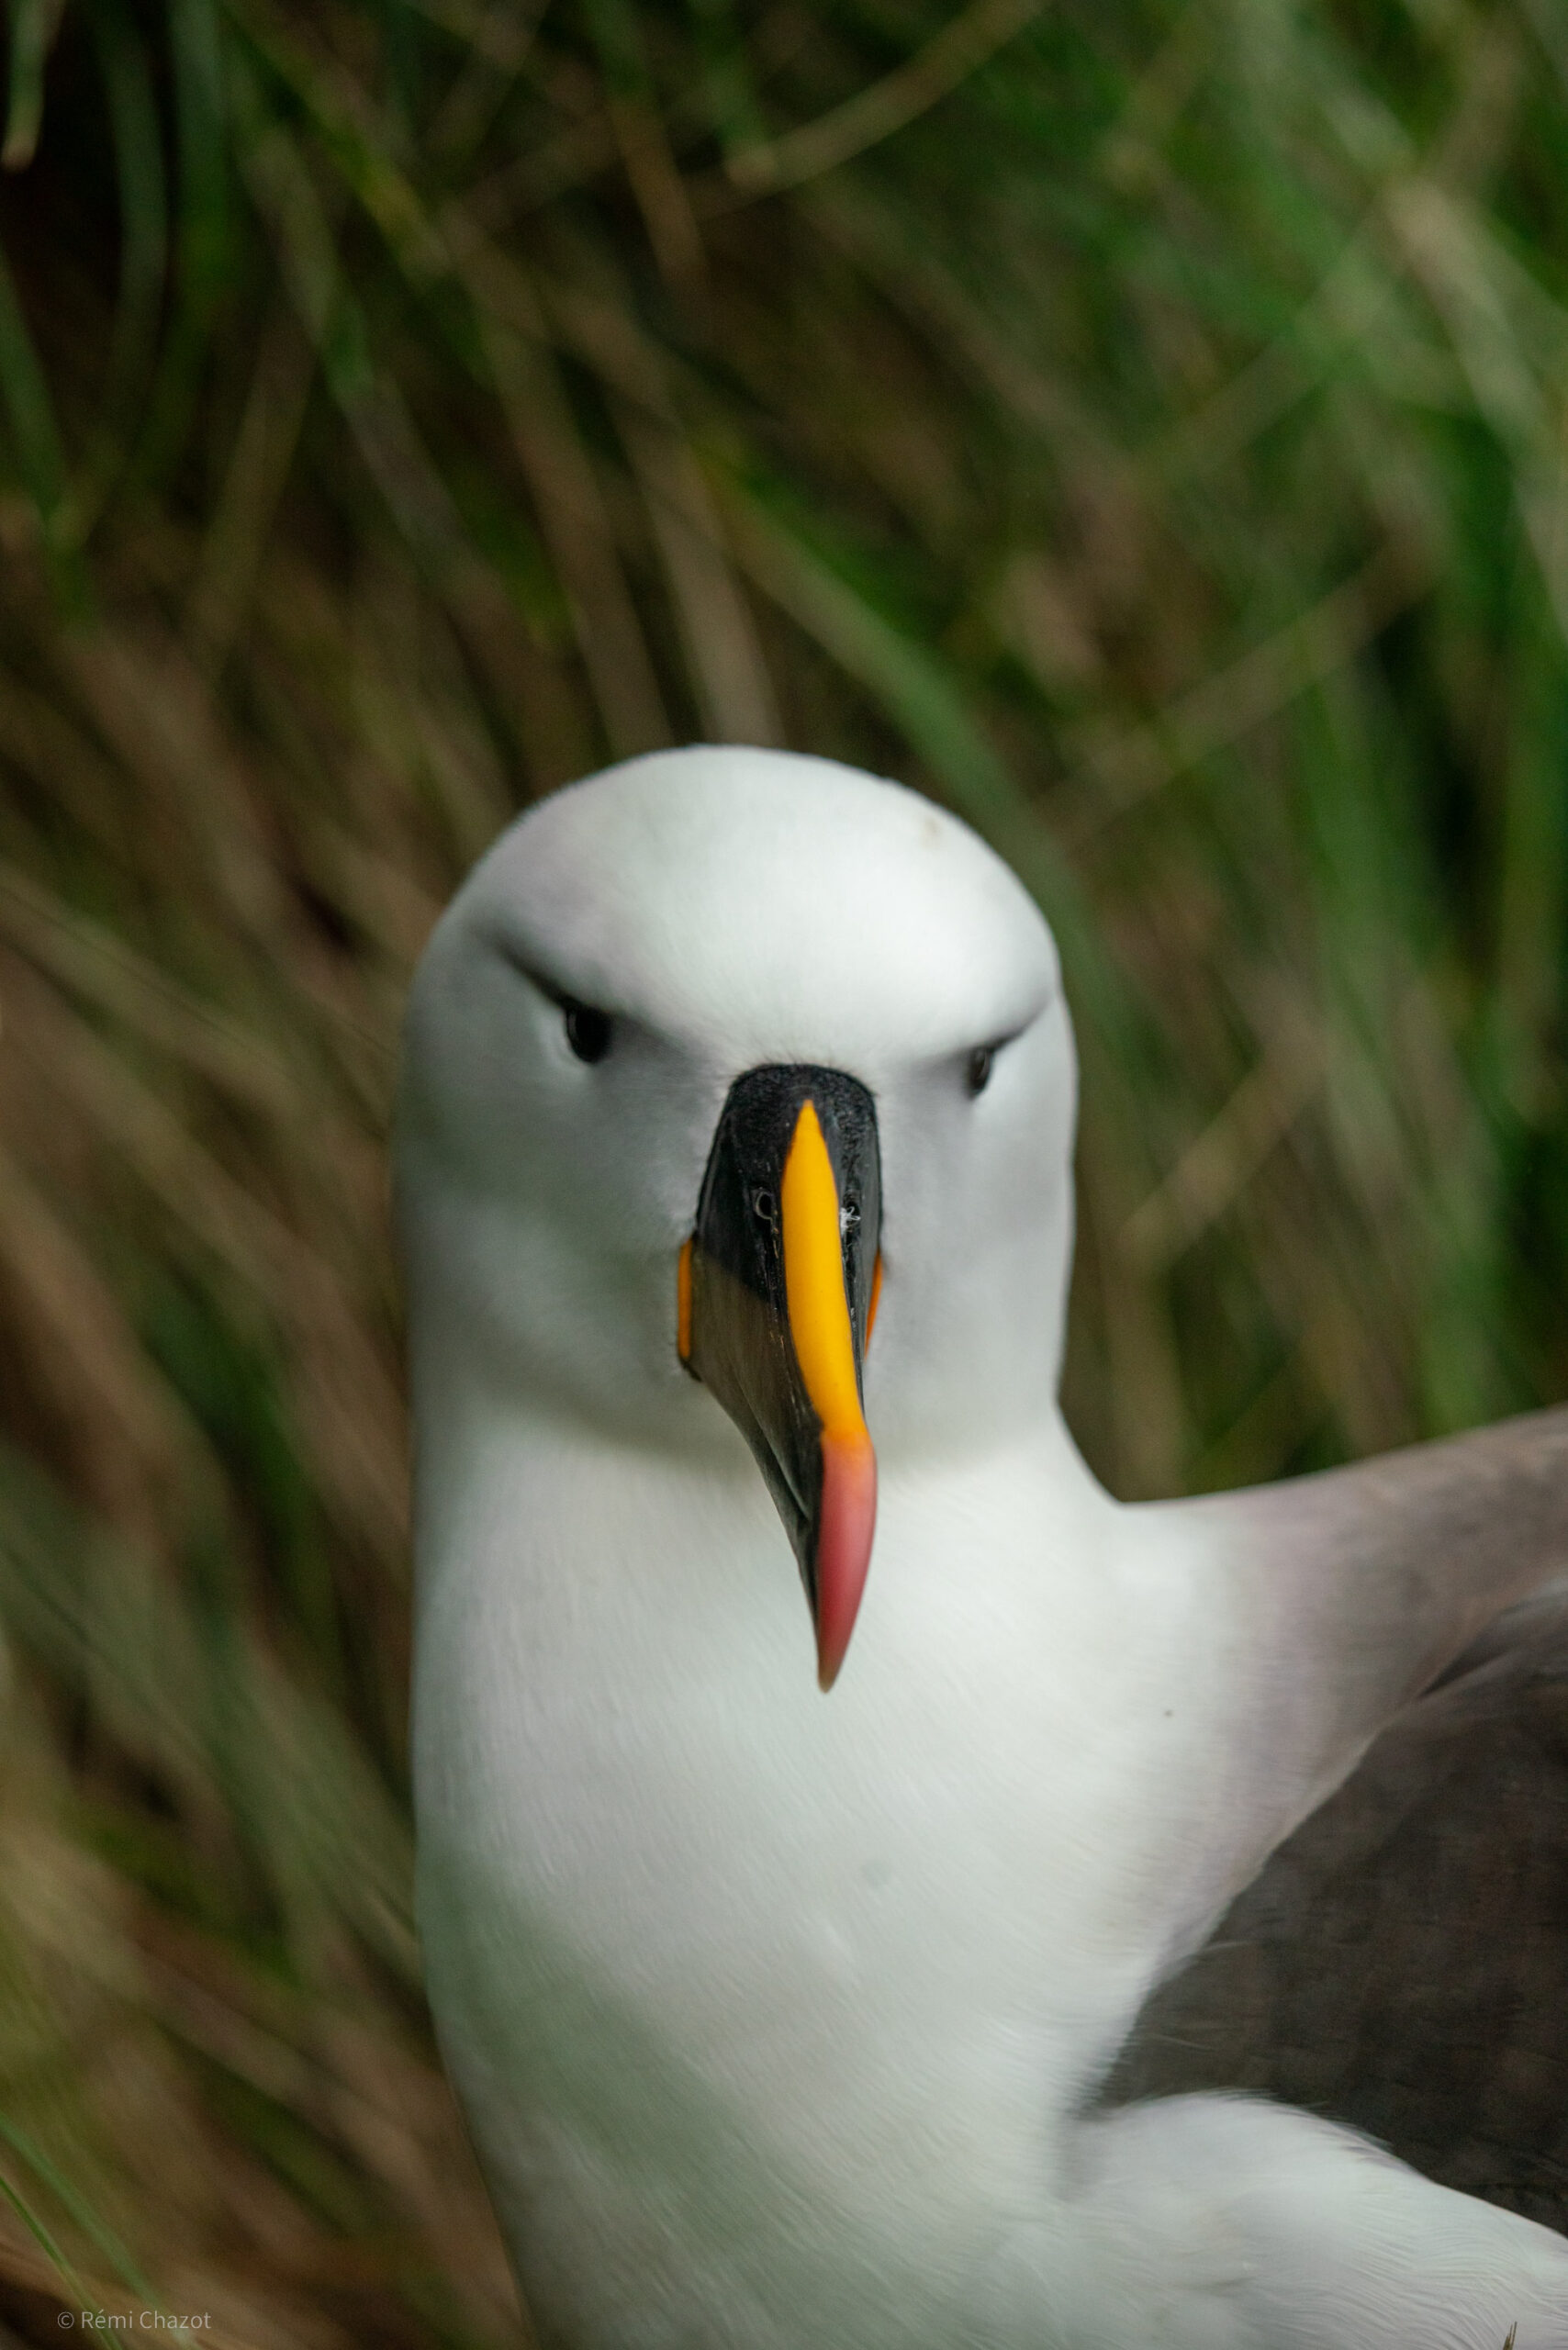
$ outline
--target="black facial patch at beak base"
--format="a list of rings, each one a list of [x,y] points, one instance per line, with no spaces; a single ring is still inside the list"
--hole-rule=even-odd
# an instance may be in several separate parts
[[[859,1080],[832,1069],[799,1064],[759,1067],[734,1080],[721,1113],[701,1185],[687,1275],[684,1360],[736,1422],[755,1455],[796,1553],[818,1631],[820,1669],[826,1686],[842,1660],[864,1575],[874,1515],[875,1463],[858,1411],[861,1368],[872,1307],[881,1216],[879,1147],[874,1100]],[[843,1281],[837,1338],[823,1339],[804,1281],[834,1281],[823,1259],[830,1242]],[[825,1387],[820,1348],[838,1343],[844,1355]]]

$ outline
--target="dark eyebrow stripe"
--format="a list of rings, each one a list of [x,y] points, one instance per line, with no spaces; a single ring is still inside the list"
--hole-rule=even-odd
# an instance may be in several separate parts
[[[999,1053],[1028,1033],[1045,1014],[1054,999],[1054,990],[1033,1011],[1027,1013],[1014,1025],[969,1049]]]
[[[491,934],[490,942],[500,957],[548,1001],[564,1010],[582,1006],[583,1001],[548,977],[537,965],[527,959],[514,943],[501,934]]]
[[[558,983],[526,957],[515,944],[500,934],[490,934],[490,942],[501,958],[551,1003],[565,1014],[583,1013],[619,1022],[625,1017],[622,1013],[577,994]]]

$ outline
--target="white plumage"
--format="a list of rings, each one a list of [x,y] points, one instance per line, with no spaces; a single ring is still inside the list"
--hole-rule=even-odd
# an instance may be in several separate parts
[[[1126,1509],[1082,1465],[1055,1404],[1071,1230],[1072,1042],[1051,940],[1014,878],[958,822],[892,785],[782,753],[656,754],[558,795],[504,836],[448,911],[415,986],[400,1133],[399,1187],[410,1291],[420,1586],[415,1729],[422,1926],[437,2023],[543,2342],[578,2350],[1568,2350],[1568,2244],[1544,2229],[1429,2183],[1322,2121],[1237,2098],[1189,2098],[1082,2118],[1146,1994],[1354,1762],[1378,1728],[1495,1613],[1563,1562],[1568,1446],[1555,1418],[1267,1494]],[[745,1073],[801,1068],[855,1079],[874,1102],[884,1280],[864,1389],[881,1484],[874,1552],[847,1662],[823,1695],[790,1542],[737,1425],[678,1355],[678,1267]]]

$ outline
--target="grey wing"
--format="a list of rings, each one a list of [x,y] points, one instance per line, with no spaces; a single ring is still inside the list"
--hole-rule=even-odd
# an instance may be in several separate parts
[[[1568,2232],[1568,1598],[1553,1594],[1509,1610],[1428,1692],[1395,1717],[1344,1785],[1281,1847],[1193,1962],[1150,1998],[1102,2095],[1105,2104],[1194,2090],[1230,2088],[1274,2097],[1358,2128],[1428,2176]]]
[[[1399,1710],[1499,1615],[1568,1570],[1568,1407],[1561,1407],[1304,1478],[1152,1507],[1159,1513],[1190,1516],[1227,1569],[1226,1607],[1253,1631],[1283,1701],[1269,1723],[1278,1767],[1304,1769],[1309,1784],[1331,1787]]]

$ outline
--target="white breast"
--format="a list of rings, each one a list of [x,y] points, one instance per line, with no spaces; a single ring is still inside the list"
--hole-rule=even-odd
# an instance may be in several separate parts
[[[498,1446],[448,1539],[461,1551],[432,1574],[422,1623],[417,1719],[423,1928],[450,2052],[490,2166],[514,2174],[543,2160],[579,2177],[580,2275],[613,2272],[665,2206],[692,2293],[723,2255],[781,2324],[843,2265],[864,2278],[898,2267],[927,2301],[958,2289],[1013,2221],[1037,2212],[1053,2182],[1053,2129],[1115,2046],[1204,1874],[1199,1785],[1225,1709],[1180,1622],[1193,1594],[1179,1557],[1152,1583],[1116,1512],[1048,1449],[884,1477],[879,1572],[853,1666],[830,1702],[816,1693],[794,1567],[758,1483],[570,1442],[555,1428]],[[1173,1842],[1195,1857],[1178,1892],[1168,1863]],[[521,2258],[543,2231],[519,2227]]]

